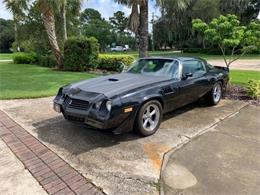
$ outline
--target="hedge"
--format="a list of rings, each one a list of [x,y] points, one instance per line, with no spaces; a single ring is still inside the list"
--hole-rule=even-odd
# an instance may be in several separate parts
[[[57,63],[55,57],[52,55],[47,55],[45,56],[39,56],[38,64],[41,66],[53,68],[57,66]]]
[[[98,57],[99,49],[99,45],[97,39],[93,38],[94,37],[89,38],[80,36],[82,37],[74,37],[67,39],[64,45],[64,69],[67,70],[76,71],[80,71],[84,70],[85,67],[91,67],[91,65],[95,64]]]
[[[114,71],[121,72],[124,67],[124,65],[129,66],[135,59],[135,58],[129,55],[110,55],[100,54],[97,61],[97,68],[110,71]]]
[[[38,61],[38,57],[36,53],[15,53],[13,57],[13,60],[15,64],[30,64],[37,63]]]

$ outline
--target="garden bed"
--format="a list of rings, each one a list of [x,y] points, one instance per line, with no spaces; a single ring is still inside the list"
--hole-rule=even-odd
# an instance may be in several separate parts
[[[238,100],[246,102],[252,105],[259,106],[260,106],[260,99],[253,99],[247,95],[247,89],[244,87],[236,85],[232,85],[232,84],[227,87],[227,91],[224,98],[226,99],[233,100]]]

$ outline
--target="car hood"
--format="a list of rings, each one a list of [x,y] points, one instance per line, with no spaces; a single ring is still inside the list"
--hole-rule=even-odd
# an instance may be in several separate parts
[[[102,76],[97,78],[86,80],[76,83],[75,83],[70,86],[72,88],[79,89],[82,91],[88,92],[99,93],[103,94],[108,97],[111,97],[128,91],[133,89],[142,87],[146,85],[151,85],[155,83],[165,81],[170,79],[166,77],[161,77],[155,76],[145,75],[129,73],[120,73],[122,74],[117,74],[106,76]]]

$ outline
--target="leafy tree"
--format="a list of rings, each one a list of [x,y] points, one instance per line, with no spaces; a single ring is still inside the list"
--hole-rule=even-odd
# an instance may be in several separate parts
[[[232,14],[236,15],[243,25],[247,25],[247,24],[254,19],[256,19],[259,13],[260,9],[260,1],[258,0],[220,0],[219,8],[222,15]]]
[[[20,51],[19,39],[18,32],[19,21],[21,21],[22,20],[24,16],[24,12],[27,8],[27,1],[29,0],[5,0],[3,1],[7,9],[10,10],[13,15],[14,25],[15,39],[17,47],[17,51]]]
[[[116,0],[116,2],[129,6],[132,9],[129,20],[129,27],[133,32],[137,34],[137,38],[139,39],[139,57],[144,57],[148,56],[148,0],[138,0],[134,1],[130,0]],[[139,6],[139,10],[138,8]]]
[[[0,18],[0,48],[0,52],[10,52],[10,50],[11,46],[14,41],[14,27],[13,21],[9,20],[5,20]]]
[[[38,0],[38,5],[42,14],[42,17],[45,29],[47,33],[49,41],[50,44],[55,57],[58,65],[58,69],[62,70],[64,66],[63,65],[63,58],[57,39],[55,27],[55,23],[54,10],[58,8],[58,1],[52,0]]]
[[[111,43],[111,26],[101,15],[97,10],[90,8],[86,8],[81,14],[80,19],[82,23],[82,30],[84,35],[90,37],[94,37],[99,41],[101,50],[104,51],[106,50],[108,44]]]
[[[192,34],[192,27],[191,23],[192,19],[192,8],[197,1],[193,0],[165,0],[160,4],[161,10],[161,17],[156,21],[154,26],[155,28],[154,34],[155,40],[155,45],[160,48],[161,47],[174,47],[172,46],[183,48],[189,40]],[[164,30],[159,30],[162,28]],[[162,37],[159,36],[162,34]]]
[[[112,15],[114,16],[109,18],[110,23],[115,31],[121,34],[123,34],[126,29],[127,29],[128,25],[128,18],[126,17],[125,16],[124,12],[120,11],[118,11]]]
[[[193,20],[193,28],[198,31],[202,32],[205,39],[211,43],[216,44],[221,50],[226,66],[229,67],[233,62],[237,60],[247,52],[258,48],[259,46],[260,30],[260,26],[259,22],[254,22],[250,23],[248,27],[242,26],[237,18],[237,16],[228,14],[226,17],[222,15],[217,18],[215,18],[208,24],[204,22],[200,19]],[[231,53],[229,60],[227,57],[227,53],[229,49]],[[241,53],[235,57],[234,54],[237,54],[241,49]]]

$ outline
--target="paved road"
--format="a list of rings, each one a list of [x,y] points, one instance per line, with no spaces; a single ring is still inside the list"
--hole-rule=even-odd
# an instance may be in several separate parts
[[[260,59],[241,59],[236,61],[229,67],[232,69],[236,69],[240,70],[238,69],[245,70],[255,70],[260,71]],[[213,65],[220,66],[225,66],[225,65],[224,61],[219,59],[214,59],[216,60],[208,60],[209,63]]]
[[[158,194],[158,182],[162,160],[164,153],[185,143],[198,134],[203,132],[213,125],[240,110],[246,104],[238,101],[222,101],[218,106],[212,107],[208,107],[203,104],[194,104],[182,109],[166,115],[159,131],[154,135],[149,137],[143,138],[137,136],[132,133],[119,135],[114,135],[107,132],[93,131],[66,121],[60,114],[55,113],[52,109],[52,98],[41,98],[43,99],[23,100],[16,100],[0,101],[0,107],[11,116],[33,135],[45,144],[77,170],[93,181],[93,183],[102,188],[107,194]]]
[[[176,194],[253,194],[260,194],[260,119],[260,107],[248,106],[242,109],[237,113],[221,122],[216,126],[209,129],[209,131],[195,139],[180,149],[172,152],[167,155],[168,162],[166,162],[162,172],[162,188],[165,195]]]

